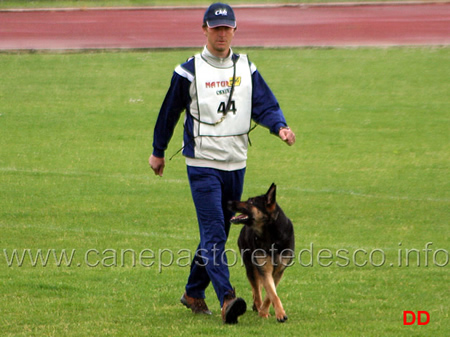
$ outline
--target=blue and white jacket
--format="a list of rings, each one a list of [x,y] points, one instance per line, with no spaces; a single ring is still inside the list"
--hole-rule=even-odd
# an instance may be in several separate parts
[[[251,120],[268,128],[271,133],[278,135],[280,127],[287,126],[284,116],[274,95],[258,71],[255,65],[248,60],[247,56],[230,53],[229,57],[222,59],[213,56],[205,47],[202,53],[194,56],[184,63],[176,67],[172,77],[171,84],[164,100],[154,129],[153,150],[153,156],[163,157],[182,112],[185,111],[183,145],[183,152],[188,166],[207,167],[229,171],[245,168],[246,164],[248,143],[248,136]],[[230,111],[224,114],[233,78],[233,61],[236,62],[235,86]],[[196,74],[196,67],[202,70],[200,74]]]

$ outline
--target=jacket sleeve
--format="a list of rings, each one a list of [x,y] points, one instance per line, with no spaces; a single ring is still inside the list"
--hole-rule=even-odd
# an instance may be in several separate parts
[[[153,155],[157,157],[164,157],[164,153],[168,146],[169,142],[173,135],[174,130],[182,112],[186,109],[190,102],[189,89],[190,84],[189,80],[181,76],[176,72],[174,72],[172,77],[170,86],[161,107],[154,130],[153,139]]]
[[[278,102],[273,93],[259,72],[255,70],[252,75],[253,86],[252,103],[252,118],[255,122],[268,128],[270,132],[277,135],[280,128],[281,127],[287,126],[286,121]]]

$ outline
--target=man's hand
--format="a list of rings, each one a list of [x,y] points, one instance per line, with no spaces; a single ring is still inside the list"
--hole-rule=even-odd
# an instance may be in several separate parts
[[[149,158],[149,164],[152,169],[155,173],[155,175],[160,175],[162,178],[165,165],[165,158],[156,157],[153,155],[152,154]]]
[[[279,137],[290,146],[292,146],[295,142],[296,138],[294,133],[290,128],[286,127],[285,128],[281,128],[279,131]]]

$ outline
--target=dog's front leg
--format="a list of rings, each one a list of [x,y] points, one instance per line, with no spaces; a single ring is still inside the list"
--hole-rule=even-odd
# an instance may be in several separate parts
[[[265,273],[262,278],[264,287],[266,292],[266,296],[260,311],[260,316],[264,317],[268,317],[269,313],[270,305],[272,303],[274,307],[276,317],[279,322],[285,322],[288,318],[276,291],[276,287],[280,280],[281,279],[274,280],[273,275],[273,265],[269,264],[265,269]]]
[[[282,260],[282,262],[278,264],[274,271],[273,275],[275,287],[275,291],[276,290],[280,282],[287,264],[285,264]],[[278,298],[279,306],[279,316],[277,313],[277,319],[279,322],[283,322],[287,320],[288,318],[283,307],[280,299],[278,295],[276,294],[275,293],[277,300]],[[275,310],[277,310],[276,307]],[[290,264],[290,259],[289,262]],[[275,308],[275,303],[274,306]]]
[[[276,291],[275,285],[271,276],[269,281],[264,286],[266,292],[266,296],[263,303],[262,308],[261,306],[260,316],[266,317],[265,314],[269,312],[270,304],[272,303],[274,307],[276,317],[279,322],[285,322],[288,318],[286,314],[280,299],[279,298]]]
[[[266,318],[270,316],[269,310],[270,308],[270,304],[272,303],[267,293],[266,293],[263,304],[262,305],[260,308],[259,315],[262,317]]]
[[[259,311],[262,305],[262,297],[261,292],[263,284],[262,283],[260,274],[255,266],[254,265],[251,274],[252,272],[252,275],[248,275],[249,277],[248,278],[252,288],[253,300],[253,311]]]
[[[272,267],[268,260],[267,256],[255,256],[254,265],[253,272],[254,270],[254,284],[251,281],[254,301],[253,311],[258,311],[259,317],[267,318],[271,315],[269,314],[270,300],[268,306],[264,306],[262,299],[261,291],[263,286],[266,287],[266,279],[268,275],[271,275],[272,271],[271,272]],[[266,296],[267,299],[267,293]]]

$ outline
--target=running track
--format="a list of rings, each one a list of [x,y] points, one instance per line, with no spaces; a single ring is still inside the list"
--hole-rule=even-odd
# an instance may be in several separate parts
[[[280,46],[379,46],[408,45],[450,45],[450,2],[408,4],[336,5],[305,5],[254,7],[234,6],[239,27],[232,44],[236,46],[261,46],[265,47]],[[197,47],[204,44],[204,37],[201,30],[201,23],[205,8],[179,8],[175,9],[163,8],[131,8],[127,9],[54,10],[0,11],[0,50],[44,50],[150,48]]]

